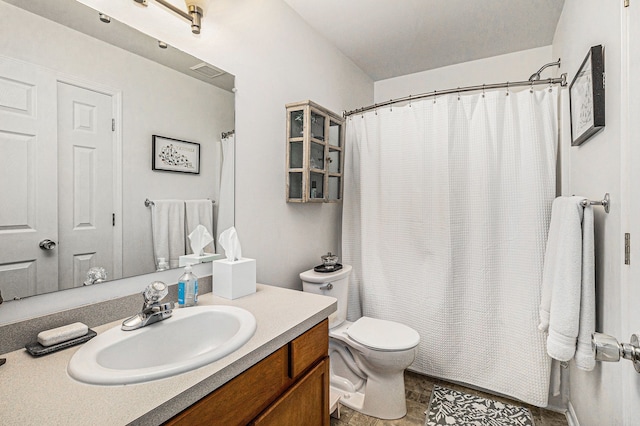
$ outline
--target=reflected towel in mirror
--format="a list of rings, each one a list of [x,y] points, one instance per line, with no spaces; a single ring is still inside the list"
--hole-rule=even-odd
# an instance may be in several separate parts
[[[155,261],[159,258],[163,258],[168,259],[170,268],[175,268],[179,266],[179,256],[185,255],[185,204],[183,200],[154,200],[154,204],[151,206],[152,222],[152,231]]]
[[[186,234],[188,235],[196,229],[198,225],[204,226],[211,236],[215,235],[213,232],[213,204],[211,200],[207,199],[201,200],[185,200],[186,216]],[[215,242],[213,241],[204,247],[204,252],[209,253],[215,253]],[[190,245],[187,241],[186,250],[187,250],[186,254],[192,254],[193,252]]]

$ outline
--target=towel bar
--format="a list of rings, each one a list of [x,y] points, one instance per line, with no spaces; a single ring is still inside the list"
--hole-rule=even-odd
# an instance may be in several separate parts
[[[144,202],[145,207],[149,207],[153,205],[155,205],[155,203],[147,198]],[[214,204],[215,204],[215,200],[211,200],[211,203]]]
[[[589,205],[600,205],[604,207],[605,213],[609,214],[610,206],[610,197],[609,193],[605,193],[603,200],[598,201],[594,201],[586,199],[582,200],[581,204],[584,208],[585,207]]]

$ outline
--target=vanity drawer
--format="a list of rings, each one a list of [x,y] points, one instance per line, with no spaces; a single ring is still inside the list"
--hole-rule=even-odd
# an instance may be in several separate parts
[[[290,366],[289,375],[292,379],[296,379],[304,372],[319,361],[328,355],[328,320],[325,320],[320,323],[302,335],[290,342]]]

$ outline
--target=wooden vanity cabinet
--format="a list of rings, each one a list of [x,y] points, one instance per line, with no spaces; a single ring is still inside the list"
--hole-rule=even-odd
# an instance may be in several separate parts
[[[289,425],[324,426],[329,425],[329,370],[328,347],[328,320],[324,321],[282,347],[264,359],[165,423],[165,425],[248,425],[263,426],[272,425],[285,426]]]

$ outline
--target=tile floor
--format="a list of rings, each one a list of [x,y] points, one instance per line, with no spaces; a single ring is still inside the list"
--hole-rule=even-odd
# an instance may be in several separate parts
[[[466,392],[472,394],[508,403],[529,408],[532,414],[535,426],[567,426],[568,424],[564,414],[550,411],[509,399],[492,395],[447,382],[408,371],[405,371],[405,392],[407,400],[407,414],[404,418],[396,420],[383,420],[367,416],[342,406],[340,419],[331,418],[331,426],[397,426],[423,426],[425,422],[425,413],[429,404],[431,391],[434,384]]]

